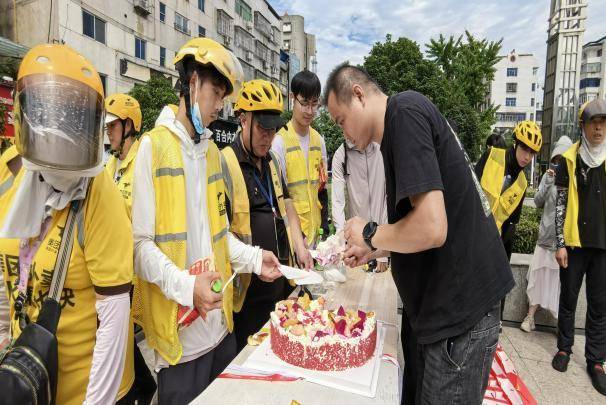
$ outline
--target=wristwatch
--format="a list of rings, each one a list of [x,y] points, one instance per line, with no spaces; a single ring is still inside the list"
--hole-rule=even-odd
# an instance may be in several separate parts
[[[372,239],[374,236],[378,228],[378,224],[372,221],[367,223],[363,229],[362,235],[366,244],[367,244],[369,248],[373,251],[377,250],[372,244]]]

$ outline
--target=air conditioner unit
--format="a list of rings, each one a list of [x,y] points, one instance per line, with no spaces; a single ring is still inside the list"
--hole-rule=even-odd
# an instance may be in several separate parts
[[[134,2],[134,6],[135,12],[136,12],[141,15],[146,16],[152,13],[153,2],[148,0],[135,0]]]
[[[224,45],[229,46],[231,43],[231,37],[227,36],[224,36]]]
[[[267,69],[269,65],[267,61],[265,59],[262,63],[263,69]]]
[[[246,25],[245,26],[248,31],[252,32],[253,28],[253,23],[251,22],[246,22]]]
[[[246,60],[248,61],[252,61],[253,59],[253,52],[251,51],[247,51],[246,54]]]

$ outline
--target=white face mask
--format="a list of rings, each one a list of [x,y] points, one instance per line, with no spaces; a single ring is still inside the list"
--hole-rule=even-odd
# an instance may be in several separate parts
[[[45,171],[40,171],[41,174],[45,181],[54,188],[54,189],[64,193],[68,193],[75,190],[80,185],[82,178],[61,176],[55,172]]]

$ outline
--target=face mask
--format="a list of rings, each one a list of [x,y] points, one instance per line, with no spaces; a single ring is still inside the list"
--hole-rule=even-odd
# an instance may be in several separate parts
[[[205,131],[198,103],[197,94],[197,90],[198,86],[196,81],[196,94],[194,98],[194,102],[192,103],[191,110],[191,116],[193,125],[196,131],[201,136]]]
[[[558,168],[559,164],[560,163],[552,163],[551,162],[550,167],[552,170],[556,170]]]
[[[82,178],[77,178],[65,176],[62,176],[50,171],[40,171],[45,181],[55,189],[61,192],[70,192],[74,190],[79,184]]]

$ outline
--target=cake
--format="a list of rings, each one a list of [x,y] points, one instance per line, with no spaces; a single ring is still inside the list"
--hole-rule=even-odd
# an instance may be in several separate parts
[[[322,297],[311,301],[307,295],[303,297],[289,299],[278,302],[270,316],[270,341],[271,349],[278,358],[290,364],[307,369],[325,371],[332,371],[343,370],[362,366],[373,356],[376,345],[377,335],[375,314],[370,312],[346,310],[341,306],[335,311],[324,309],[325,301]]]

